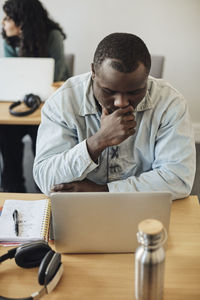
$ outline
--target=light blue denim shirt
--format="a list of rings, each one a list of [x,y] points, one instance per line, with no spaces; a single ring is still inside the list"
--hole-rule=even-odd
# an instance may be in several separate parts
[[[37,138],[36,156],[33,170],[35,181],[43,192],[48,195],[53,185],[65,182],[80,181],[87,178],[99,184],[108,184],[109,192],[154,191],[170,191],[174,199],[185,197],[190,193],[195,175],[195,144],[187,104],[182,95],[170,85],[163,80],[149,77],[148,82],[148,89],[146,95],[135,111],[135,117],[137,124],[136,133],[117,146],[106,148],[99,157],[98,164],[93,162],[87,150],[86,139],[96,133],[100,127],[100,115],[93,96],[91,72],[71,78],[47,100],[42,110],[42,119]]]

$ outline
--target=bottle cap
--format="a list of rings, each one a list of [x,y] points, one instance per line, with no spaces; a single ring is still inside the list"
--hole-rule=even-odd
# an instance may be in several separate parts
[[[163,226],[161,222],[155,219],[146,219],[144,220],[138,224],[138,228],[139,232],[141,232],[148,235],[155,235],[160,234],[163,230]]]

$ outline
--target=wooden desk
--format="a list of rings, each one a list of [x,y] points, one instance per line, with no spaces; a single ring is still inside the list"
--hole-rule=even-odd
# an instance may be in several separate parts
[[[8,125],[39,125],[41,121],[41,109],[43,104],[42,103],[39,109],[38,109],[33,113],[29,115],[22,117],[18,117],[14,116],[9,113],[9,107],[12,102],[6,102],[0,101],[0,126],[1,124]],[[64,82],[65,81],[60,81],[58,82],[54,82],[52,85],[52,93],[58,89],[60,87],[61,87]],[[28,109],[25,104],[22,104],[18,107],[14,109],[16,110],[23,111]]]
[[[36,110],[36,111],[29,115],[21,117],[14,116],[9,113],[9,107],[12,102],[0,102],[0,126],[1,124],[8,125],[39,125],[41,121],[41,108],[43,104],[41,104],[40,108]],[[17,109],[21,111],[27,110],[29,109],[22,104],[19,107],[19,108],[14,109],[17,110]]]
[[[73,300],[105,300],[134,300],[134,254],[90,254],[86,255],[62,255],[62,259],[64,267],[64,273],[60,282],[56,288],[51,294],[44,296],[43,299],[64,300],[62,299]],[[165,277],[164,300],[200,300],[200,211],[197,197],[192,196],[186,199],[173,201],[170,225],[170,230],[168,242]],[[1,280],[0,294],[9,297],[24,297],[39,289],[37,282],[37,269],[24,269],[17,267],[13,259],[3,263],[0,267],[0,276]],[[2,204],[4,199],[31,199],[29,200],[44,198],[44,195],[34,194],[6,194],[0,193],[0,204]],[[6,248],[0,247],[0,254],[6,253]]]

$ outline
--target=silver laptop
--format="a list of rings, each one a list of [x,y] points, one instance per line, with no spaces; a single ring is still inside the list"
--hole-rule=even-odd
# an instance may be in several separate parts
[[[0,101],[15,101],[22,100],[26,94],[32,93],[40,96],[43,101],[47,99],[50,95],[51,91],[51,86],[53,82],[54,74],[54,58],[23,58],[19,57],[15,58],[0,58]]]
[[[161,192],[142,193],[136,192],[134,193],[52,193],[50,197],[52,206],[52,213],[53,229],[56,251],[63,253],[119,253],[134,252],[138,245],[136,235],[138,223],[147,218],[154,218],[160,220],[168,232],[170,218],[171,198],[171,194],[166,192]]]

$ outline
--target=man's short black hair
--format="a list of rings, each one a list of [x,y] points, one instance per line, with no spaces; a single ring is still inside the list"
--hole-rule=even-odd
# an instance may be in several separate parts
[[[112,33],[104,38],[98,45],[94,55],[93,61],[95,70],[97,71],[101,65],[104,60],[108,58],[113,59],[113,62],[111,63],[112,67],[120,72],[128,73],[136,70],[139,63],[143,63],[146,68],[148,75],[150,70],[151,64],[151,57],[149,52],[145,44],[142,39],[137,36],[133,34],[127,33]]]

